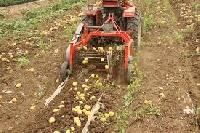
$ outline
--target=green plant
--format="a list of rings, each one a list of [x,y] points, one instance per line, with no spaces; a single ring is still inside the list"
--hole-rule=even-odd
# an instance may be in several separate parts
[[[44,51],[49,49],[50,45],[49,45],[46,43],[42,41],[40,41],[37,45],[41,50],[45,50]]]
[[[144,16],[144,23],[143,27],[144,25],[144,30],[147,31],[151,30],[155,24],[155,22],[154,18],[152,14],[145,13]]]
[[[180,32],[176,31],[173,33],[175,38],[178,43],[182,43],[181,42],[184,38],[183,34]]]
[[[28,65],[30,61],[29,60],[27,57],[23,56],[21,58],[20,56],[17,60],[17,62],[18,62],[20,66],[24,66]]]

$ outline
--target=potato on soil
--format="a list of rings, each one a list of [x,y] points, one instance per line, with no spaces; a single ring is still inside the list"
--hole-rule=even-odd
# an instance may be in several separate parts
[[[105,118],[109,118],[110,117],[109,113],[105,113],[104,116],[105,114]]]
[[[23,84],[20,83],[16,84],[16,88],[20,88],[22,85]]]
[[[92,96],[91,95],[90,100],[96,99],[96,96]]]
[[[109,65],[105,65],[105,69],[108,70],[109,69]]]
[[[55,131],[52,133],[60,133],[60,131]]]
[[[73,86],[75,87],[79,84],[77,82],[73,82]]]
[[[53,113],[55,113],[61,110],[59,109],[53,109]]]
[[[88,61],[87,60],[83,60],[82,63],[82,64],[86,65],[84,64],[88,64]]]
[[[95,78],[95,74],[91,74],[91,77],[94,78]]]
[[[73,127],[69,128],[73,131],[75,131],[75,128]]]
[[[79,117],[74,117],[74,123],[79,127],[81,127],[81,122]]]
[[[110,117],[112,117],[116,114],[114,112],[110,111],[109,114]]]
[[[91,109],[91,106],[87,105],[86,106],[85,104],[84,109],[89,110]]]
[[[64,133],[70,133],[70,130],[66,130],[66,132]]]
[[[50,124],[55,122],[57,120],[53,117],[50,117],[49,122]]]
[[[89,80],[90,79],[85,79],[86,84]]]
[[[65,107],[65,105],[60,105],[58,106],[60,109]]]
[[[102,122],[106,122],[108,120],[104,117],[101,117],[100,120]]]

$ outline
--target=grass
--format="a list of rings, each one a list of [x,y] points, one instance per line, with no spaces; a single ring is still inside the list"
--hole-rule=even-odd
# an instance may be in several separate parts
[[[136,118],[134,119],[139,119],[143,118],[147,115],[161,116],[159,115],[161,115],[160,108],[152,104],[144,104],[139,110],[135,112],[133,116]]]
[[[18,58],[17,61],[19,65],[20,66],[24,66],[28,65],[30,61],[29,60],[26,56],[22,56]]]
[[[12,21],[5,20],[1,21],[0,22],[0,38],[4,37],[8,35],[11,35],[12,33],[17,34],[20,36],[20,33],[24,34],[28,33],[30,28],[36,28],[38,24],[46,20],[54,19],[55,17],[59,17],[62,13],[63,15],[66,10],[74,9],[76,7],[81,7],[81,5],[83,5],[84,0],[62,0],[62,1],[49,6],[49,7],[38,9],[34,9],[36,10],[26,12],[24,18]]]
[[[3,7],[13,5],[20,4],[28,2],[37,1],[35,0],[0,0],[0,7]]]
[[[155,24],[155,20],[153,15],[148,13],[145,13],[144,16],[144,26],[143,24],[144,28],[144,29],[146,32],[152,29]]]

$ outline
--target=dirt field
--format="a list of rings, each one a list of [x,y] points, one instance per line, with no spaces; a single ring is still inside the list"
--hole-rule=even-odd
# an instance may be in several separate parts
[[[76,127],[73,119],[77,114],[71,110],[81,103],[81,109],[85,105],[93,106],[102,95],[101,103],[104,107],[100,111],[96,120],[89,128],[92,133],[115,132],[139,133],[148,132],[155,132],[198,133],[200,124],[199,114],[200,100],[200,60],[198,50],[200,37],[198,19],[194,17],[197,13],[192,6],[197,1],[181,0],[152,0],[148,6],[142,2],[135,0],[144,14],[147,13],[153,14],[155,23],[149,30],[144,33],[142,47],[138,54],[138,68],[141,72],[143,76],[141,84],[132,101],[131,106],[127,108],[131,115],[128,115],[128,126],[126,130],[122,130],[118,125],[118,112],[120,108],[123,113],[123,99],[127,92],[126,86],[120,86],[107,81],[101,77],[91,78],[91,73],[79,71],[69,81],[64,89],[48,107],[44,106],[45,101],[55,90],[60,83],[58,80],[60,66],[64,59],[64,54],[72,33],[74,28],[79,18],[77,17],[81,11],[79,6],[72,10],[65,11],[64,15],[41,23],[36,29],[30,29],[29,34],[18,37],[13,34],[8,37],[2,38],[0,42],[0,114],[0,133],[37,132],[48,133],[56,131],[64,132],[72,127],[75,127],[75,132],[80,133],[87,120],[87,116],[82,114],[80,118],[81,123],[81,127]],[[77,90],[72,86],[73,82],[78,82],[78,88],[82,88],[81,85],[85,84],[95,89],[87,90]],[[110,112],[114,112],[115,116],[107,118],[107,122],[101,122],[102,115]],[[76,99],[76,96],[78,92],[87,94],[83,103]],[[50,125],[48,121],[50,117],[56,117],[56,122]],[[13,13],[7,18],[18,17],[18,14]],[[59,109],[59,112],[53,112],[54,109]],[[85,83],[85,79],[89,79],[89,82]],[[102,88],[101,83],[107,86]],[[184,17],[182,12],[187,12]],[[94,99],[91,100],[92,95]]]

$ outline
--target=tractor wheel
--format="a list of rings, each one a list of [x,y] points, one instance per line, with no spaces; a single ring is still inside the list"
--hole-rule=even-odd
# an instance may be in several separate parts
[[[131,79],[133,70],[133,66],[132,62],[128,64],[128,69],[126,71],[125,79],[126,77],[125,82],[128,84],[130,84],[132,80]]]
[[[140,49],[141,43],[142,27],[142,21],[140,13],[136,12],[135,15],[135,17],[131,18],[127,18],[127,30],[133,32],[132,37],[134,41],[134,46],[133,46],[136,51],[138,50],[139,47]]]
[[[60,79],[63,83],[65,81],[67,77],[71,74],[70,71],[68,63],[65,61],[61,66],[60,75]]]

